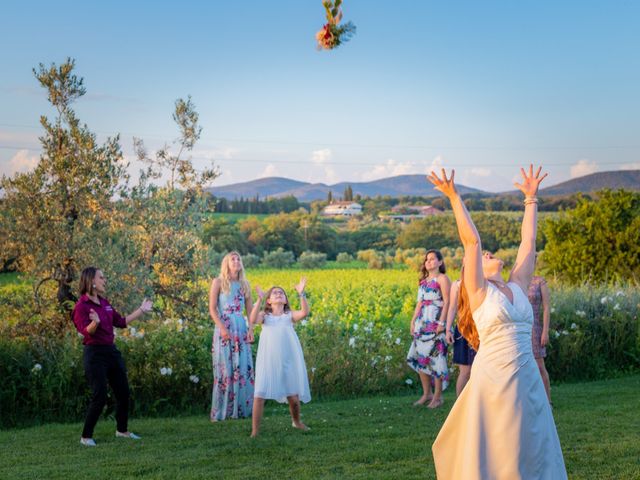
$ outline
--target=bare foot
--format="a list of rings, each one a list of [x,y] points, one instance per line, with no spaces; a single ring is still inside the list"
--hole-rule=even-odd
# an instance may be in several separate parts
[[[252,432],[250,436],[252,438],[256,438],[258,437],[258,433],[256,432]]]
[[[299,429],[303,431],[308,431],[311,429],[303,423],[301,422],[297,423],[293,422],[292,425],[292,427]]]
[[[437,408],[443,405],[443,401],[442,398],[438,398],[437,400],[434,396],[431,401],[427,407],[432,409]]]
[[[413,406],[420,406],[424,405],[428,402],[432,401],[432,396],[428,396],[422,395],[417,401],[413,403]]]

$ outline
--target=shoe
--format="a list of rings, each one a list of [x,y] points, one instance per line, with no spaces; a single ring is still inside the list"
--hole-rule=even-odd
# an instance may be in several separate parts
[[[96,447],[97,445],[95,441],[91,438],[85,438],[81,437],[80,442],[81,445],[89,447]]]
[[[306,432],[312,430],[306,425],[301,423],[301,426],[298,426],[294,423],[292,423],[292,427],[303,431]]]
[[[117,431],[116,430],[115,436],[119,438],[128,438],[134,440],[139,440],[142,438],[141,437],[131,432],[124,433]]]

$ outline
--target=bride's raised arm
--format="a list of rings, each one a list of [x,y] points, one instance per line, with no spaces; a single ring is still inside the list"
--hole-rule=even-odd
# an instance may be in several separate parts
[[[537,228],[537,204],[538,200],[536,196],[540,183],[548,174],[540,175],[542,167],[538,168],[534,176],[533,169],[533,165],[530,165],[528,173],[521,167],[521,172],[523,179],[522,184],[515,183],[515,186],[525,194],[525,210],[522,222],[521,233],[521,243],[518,250],[516,261],[510,275],[510,280],[518,283],[525,293],[527,292],[535,267],[536,242]]]
[[[465,254],[464,282],[465,288],[468,293],[472,311],[484,300],[487,286],[482,267],[482,250],[480,237],[467,209],[459,194],[456,190],[454,182],[455,170],[451,170],[451,176],[448,180],[444,169],[442,169],[442,179],[432,171],[426,178],[434,185],[435,189],[443,193],[450,201],[454,214],[460,238],[464,248]]]

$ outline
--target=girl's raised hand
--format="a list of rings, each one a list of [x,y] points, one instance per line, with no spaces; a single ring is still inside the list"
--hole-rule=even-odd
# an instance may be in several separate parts
[[[514,185],[527,196],[536,196],[540,182],[549,174],[546,173],[540,177],[542,166],[538,168],[534,177],[533,170],[533,166],[531,163],[529,169],[528,175],[523,168],[520,168],[523,179],[522,184],[516,182]]]
[[[303,293],[306,286],[306,277],[302,277],[300,281],[295,287],[295,290],[299,293],[297,294],[301,294]]]
[[[257,284],[256,287],[256,293],[261,300],[264,298],[265,294],[265,293]]]
[[[449,198],[454,197],[457,193],[454,182],[455,170],[452,169],[451,173],[451,177],[447,180],[446,172],[443,167],[441,171],[442,178],[438,177],[436,173],[432,171],[431,174],[427,175],[427,179],[435,186],[434,188],[442,193]]]

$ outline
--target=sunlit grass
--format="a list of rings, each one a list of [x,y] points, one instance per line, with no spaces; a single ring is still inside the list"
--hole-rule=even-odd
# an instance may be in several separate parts
[[[288,478],[303,479],[435,479],[431,446],[453,402],[453,395],[450,389],[445,395],[445,407],[437,410],[410,407],[414,396],[386,396],[327,402],[314,401],[302,407],[303,419],[312,429],[306,434],[292,429],[286,407],[268,403],[261,437],[256,440],[249,439],[250,419],[236,420],[213,424],[208,421],[207,412],[191,417],[131,419],[130,428],[144,437],[139,443],[114,438],[114,419],[101,419],[94,435],[99,446],[93,450],[79,445],[81,424],[54,424],[0,433],[0,479],[54,479],[85,478],[110,480],[128,478],[179,479],[221,478],[256,479]],[[640,376],[631,376],[613,380],[557,386],[553,391],[555,417],[570,479],[619,480],[640,478],[640,459],[637,440],[640,418],[637,407]]]

